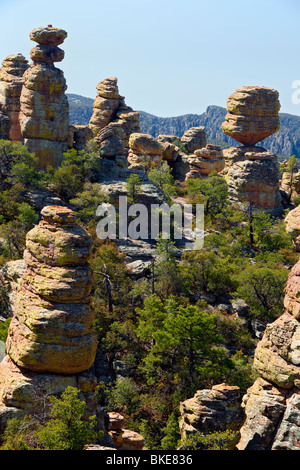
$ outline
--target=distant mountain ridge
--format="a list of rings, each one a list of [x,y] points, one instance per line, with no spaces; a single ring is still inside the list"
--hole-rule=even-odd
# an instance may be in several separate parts
[[[185,131],[191,127],[204,126],[206,129],[207,138],[209,142],[219,143],[223,147],[240,145],[236,141],[222,133],[221,125],[227,112],[225,108],[218,106],[210,105],[203,114],[187,114],[175,117],[158,117],[143,111],[139,111],[140,115],[140,123],[141,131],[152,135],[156,137],[161,134],[172,134],[181,137]],[[287,157],[294,155],[300,159],[300,116],[283,113],[279,113],[281,126],[279,131],[266,139],[262,143],[258,144],[275,153],[280,157]],[[92,114],[93,103],[93,99],[74,94],[67,94],[70,110],[70,123],[88,124],[90,118]]]

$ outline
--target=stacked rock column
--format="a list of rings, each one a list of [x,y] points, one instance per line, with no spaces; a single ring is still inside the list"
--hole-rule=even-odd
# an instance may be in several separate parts
[[[97,405],[94,393],[97,382],[91,367],[94,363],[97,346],[97,339],[93,328],[94,312],[91,306],[90,295],[93,283],[93,275],[88,263],[92,245],[92,241],[87,232],[75,223],[75,213],[66,207],[58,206],[46,206],[41,210],[42,220],[27,235],[24,256],[26,267],[16,295],[16,301],[6,343],[6,356],[0,365],[0,428],[8,417],[19,412],[36,413],[42,405],[42,398],[37,400],[37,395],[59,395],[68,385],[78,388],[87,404],[89,413],[97,415]]]
[[[19,141],[21,137],[21,131],[19,122],[20,98],[22,87],[22,77],[28,66],[28,62],[22,54],[9,55],[3,60],[1,69],[0,70],[0,111],[8,118],[7,123],[7,131],[0,131],[1,138],[15,141]]]
[[[274,213],[281,211],[281,198],[279,190],[280,180],[279,163],[276,155],[255,145],[279,130],[280,122],[278,114],[280,107],[278,91],[270,88],[254,86],[241,87],[227,99],[227,114],[221,128],[225,134],[233,138],[243,145],[239,147],[233,147],[223,150],[223,155],[225,159],[225,168],[222,173],[228,184],[228,190],[230,199],[242,208],[246,205],[252,204],[253,209],[264,210]]]
[[[22,135],[25,143],[29,150],[35,153],[39,160],[38,167],[44,169],[48,166],[57,167],[62,160],[63,154],[68,148],[69,106],[67,98],[64,94],[67,88],[65,79],[62,71],[54,66],[54,63],[62,61],[64,57],[64,51],[58,47],[68,35],[64,30],[50,26],[34,29],[30,34],[30,39],[39,44],[31,50],[31,58],[33,62],[23,75],[23,85],[20,100],[20,123]]]

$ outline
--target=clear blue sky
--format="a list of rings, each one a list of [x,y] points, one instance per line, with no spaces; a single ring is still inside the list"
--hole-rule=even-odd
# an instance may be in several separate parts
[[[0,62],[9,54],[22,52],[29,60],[30,49],[36,44],[29,40],[29,34],[32,29],[49,24],[65,29],[69,34],[62,47],[65,52],[65,59],[57,66],[63,70],[68,84],[67,92],[95,98],[97,82],[107,77],[117,76],[120,94],[124,95],[129,106],[160,116],[176,116],[189,113],[200,114],[210,105],[226,106],[227,97],[239,87],[246,85],[261,85],[275,88],[280,92],[281,112],[300,115],[300,104],[292,103],[292,83],[300,78],[300,43],[299,38],[300,0],[253,0],[249,2],[241,0],[76,0],[0,0]]]

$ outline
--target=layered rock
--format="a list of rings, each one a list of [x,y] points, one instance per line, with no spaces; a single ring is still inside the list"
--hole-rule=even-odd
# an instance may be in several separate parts
[[[108,412],[109,424],[109,433],[117,449],[122,451],[126,450],[130,450],[135,451],[143,449],[145,443],[145,439],[139,434],[133,431],[124,428],[125,421],[123,416],[121,414],[114,412]]]
[[[200,149],[206,146],[206,134],[205,127],[201,126],[197,127],[192,127],[185,132],[181,138],[181,142],[184,146],[189,154],[194,154],[195,150]]]
[[[222,129],[224,133],[241,143],[248,146],[253,146],[279,130],[280,124],[278,113],[280,109],[279,96],[278,91],[270,88],[255,86],[246,86],[238,89],[227,99],[227,110],[228,112],[222,125]]]
[[[97,384],[95,375],[91,367],[95,359],[97,344],[96,336],[93,329],[94,313],[91,307],[90,296],[93,281],[92,272],[88,264],[92,244],[90,236],[79,226],[75,223],[75,213],[66,207],[58,206],[46,206],[41,210],[42,219],[27,235],[24,256],[26,265],[17,291],[13,314],[6,343],[6,356],[0,365],[0,430],[2,431],[7,420],[13,416],[21,417],[25,414],[44,415],[47,411],[47,396],[52,395],[59,396],[68,385],[79,389],[81,398],[85,400],[87,405],[87,415],[95,414],[101,420],[94,392]]]
[[[116,161],[121,167],[128,167],[127,159],[129,143],[129,136],[133,133],[140,132],[139,121],[139,113],[132,110],[132,108],[126,105],[124,96],[119,95],[118,82],[117,78],[112,77],[102,80],[97,86],[97,95],[93,105],[93,113],[90,120],[89,125],[95,139],[99,146],[100,156],[105,159]]]
[[[194,151],[194,155],[189,156],[188,160],[189,164],[189,171],[186,175],[186,178],[198,178],[205,177],[214,172],[220,173],[224,169],[225,165],[225,160],[222,153],[221,147],[216,145],[208,144],[204,148],[198,149]]]
[[[63,154],[68,148],[69,116],[69,110],[68,101],[65,92],[67,88],[65,79],[62,71],[52,65],[64,59],[64,51],[58,47],[68,35],[64,30],[50,26],[34,29],[30,34],[30,39],[39,44],[31,50],[32,63],[23,75],[23,85],[20,100],[20,123],[22,136],[26,145],[30,151],[35,153],[39,160],[39,168],[45,168],[49,165],[55,167],[60,164]]]
[[[300,261],[291,269],[286,286],[284,302],[285,312],[273,324],[268,324],[261,340],[258,344],[255,352],[253,365],[259,377],[248,391],[243,400],[246,416],[246,420],[240,431],[241,439],[237,446],[238,450],[300,450],[300,321],[299,296],[300,288]],[[300,215],[298,209],[288,220],[292,220],[295,227],[295,218]]]
[[[15,141],[19,141],[21,137],[21,131],[19,122],[20,98],[22,87],[22,77],[28,66],[28,62],[22,54],[8,55],[3,61],[0,71],[0,121],[7,124],[7,129],[0,129],[0,135],[2,139],[9,139]],[[1,119],[1,115],[3,116],[3,120]]]
[[[90,294],[92,286],[92,272],[88,265],[88,260],[91,248],[91,240],[88,234],[80,227],[75,224],[75,215],[72,211],[60,206],[46,206],[41,210],[42,218],[40,223],[27,234],[24,256],[26,267],[17,295],[15,306],[15,312],[10,325],[6,346],[8,355],[18,366],[38,372],[50,372],[64,374],[72,374],[87,370],[93,363],[96,352],[96,336],[93,330],[94,315],[90,305]]]
[[[179,425],[181,433],[181,439],[184,441],[189,435],[197,433],[207,434],[211,432],[222,431],[226,430],[228,427],[233,430],[238,430],[243,422],[244,418],[244,411],[240,406],[239,399],[240,391],[239,387],[233,386],[229,386],[225,384],[219,384],[207,390],[199,390],[192,398],[180,403],[180,407],[181,419]]]
[[[136,133],[130,134],[129,143],[129,149],[128,158],[129,168],[134,169],[140,170],[146,167],[151,168],[159,166],[163,159],[164,145],[152,136],[148,134]]]
[[[279,190],[280,182],[280,174],[277,156],[261,147],[255,147],[242,146],[240,147],[233,147],[223,150],[223,155],[225,159],[225,168],[222,173],[227,182],[229,195],[230,199],[235,203],[242,205],[252,203],[253,208],[270,211],[280,210],[281,206],[281,198]]]

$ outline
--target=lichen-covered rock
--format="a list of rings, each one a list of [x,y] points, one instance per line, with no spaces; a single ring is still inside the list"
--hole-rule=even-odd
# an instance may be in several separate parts
[[[241,437],[237,446],[238,450],[270,450],[274,434],[279,424],[285,410],[286,397],[287,391],[276,386],[261,378],[258,378],[253,385],[248,389],[247,393],[243,398],[243,405],[247,419],[246,420],[240,431]]]
[[[214,385],[211,390],[199,390],[192,398],[180,403],[181,420],[179,424],[182,440],[192,434],[199,432],[205,434],[212,432],[225,430],[229,427],[234,430],[238,430],[243,422],[244,418],[244,413],[239,403],[240,388],[236,386],[229,386],[225,384]]]
[[[50,26],[38,28],[32,31],[30,38],[40,44],[31,51],[32,63],[23,75],[23,85],[20,100],[20,112],[19,117],[22,136],[30,151],[35,153],[39,161],[39,167],[44,169],[50,166],[56,167],[60,164],[63,154],[68,149],[69,117],[69,106],[65,92],[67,88],[65,79],[62,71],[54,66],[54,62],[61,61],[64,55],[63,51],[58,48],[56,44],[61,44],[67,35],[66,31]]]
[[[2,434],[6,426],[8,420],[12,417],[22,418],[26,415],[31,415],[44,420],[50,410],[48,397],[53,395],[57,397],[69,386],[76,388],[80,391],[80,399],[86,401],[86,417],[93,416],[97,416],[99,428],[103,428],[102,422],[102,418],[95,396],[95,391],[97,382],[93,374],[90,370],[76,374],[66,375],[42,372],[38,373],[17,366],[8,355],[7,355],[0,364],[0,433]]]
[[[274,322],[267,325],[263,337],[256,347],[254,359],[254,367],[261,377],[282,388],[291,388],[300,386],[300,323],[290,313],[285,313]]]
[[[278,113],[280,109],[279,96],[277,91],[270,88],[255,86],[246,86],[238,89],[227,99],[227,110],[228,112],[222,125],[222,129],[224,133],[241,143],[248,146],[252,146],[278,131],[280,127],[280,123]]]
[[[260,147],[250,147],[243,146],[239,147],[233,147],[223,150],[223,155],[225,159],[225,167],[222,173],[228,185],[229,198],[234,202],[242,205],[252,203],[253,208],[270,211],[280,210],[281,204],[281,198],[279,189],[280,181],[279,163],[276,155]]]
[[[49,372],[65,374],[72,374],[84,371],[91,366],[95,358],[97,343],[93,327],[94,315],[90,303],[90,294],[92,287],[92,272],[88,265],[91,248],[91,238],[82,228],[75,224],[75,213],[63,206],[47,206],[41,210],[42,221],[27,234],[25,255],[26,267],[16,298],[14,315],[10,325],[6,346],[8,354],[18,366],[38,372]]]
[[[21,137],[21,131],[19,122],[20,98],[22,87],[22,77],[28,66],[28,62],[22,54],[15,54],[7,57],[3,60],[1,69],[0,70],[0,110],[8,119],[8,123],[7,128],[2,130],[0,125],[0,137],[3,139],[8,139],[16,141],[19,141]]]
[[[198,126],[200,127],[193,127],[189,129],[185,132],[181,138],[181,141],[184,146],[189,154],[194,154],[195,150],[200,149],[206,146],[206,132],[204,127],[202,126]]]

